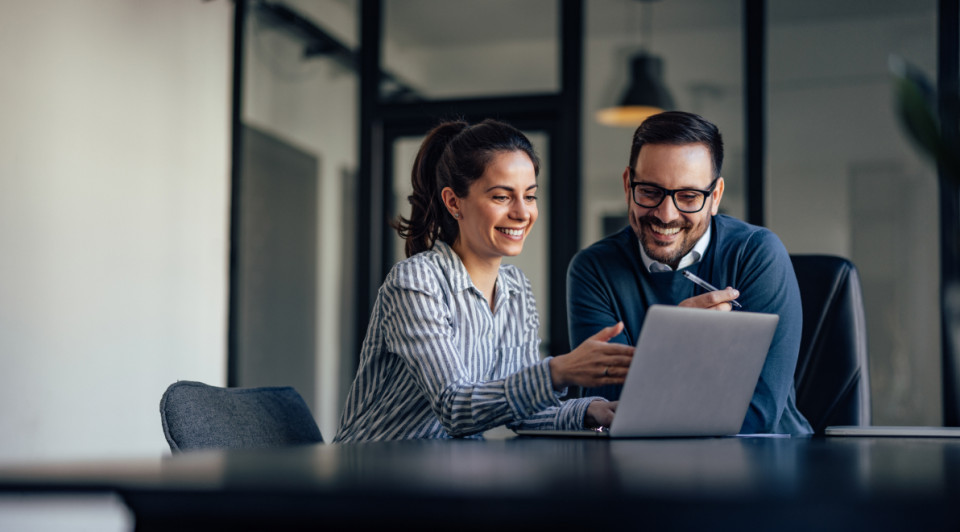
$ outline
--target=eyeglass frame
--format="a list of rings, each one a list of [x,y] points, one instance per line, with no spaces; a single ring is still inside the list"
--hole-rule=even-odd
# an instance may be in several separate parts
[[[672,198],[675,208],[680,212],[687,214],[693,214],[702,211],[706,205],[707,197],[711,195],[715,189],[720,177],[716,177],[711,183],[708,189],[703,190],[692,188],[670,189],[649,183],[634,181],[636,174],[635,170],[632,166],[628,166],[631,177],[630,183],[631,193],[631,198],[636,205],[642,208],[649,209],[657,209],[668,196]],[[635,193],[636,187],[641,185],[656,188],[663,192],[663,195],[658,203],[653,206],[645,206],[641,204],[636,200]],[[697,210],[691,211],[682,209],[677,202],[675,194],[679,192],[698,192],[703,194],[703,201],[701,205]]]

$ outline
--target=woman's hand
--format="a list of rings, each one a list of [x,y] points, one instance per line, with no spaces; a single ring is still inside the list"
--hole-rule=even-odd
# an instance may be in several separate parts
[[[585,428],[608,427],[611,425],[618,403],[617,401],[594,400],[589,404],[585,414],[584,425]]]
[[[623,329],[623,322],[605,328],[582,343],[569,354],[552,358],[549,364],[554,389],[559,390],[571,385],[590,387],[596,387],[611,384],[623,384],[634,352],[633,347],[617,343],[608,343],[610,339],[618,335]]]
[[[683,307],[700,308],[723,311],[732,311],[732,306],[731,302],[739,297],[739,291],[731,287],[724,288],[726,289],[707,292],[681,301],[678,306]]]

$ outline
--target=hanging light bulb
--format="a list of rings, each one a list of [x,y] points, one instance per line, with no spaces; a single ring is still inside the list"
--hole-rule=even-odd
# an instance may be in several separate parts
[[[599,110],[596,114],[596,120],[601,124],[613,126],[636,126],[651,115],[674,108],[674,101],[662,81],[663,63],[662,58],[642,52],[631,57],[631,72],[630,83],[620,101],[619,105]]]
[[[599,123],[612,126],[635,127],[648,117],[663,111],[674,109],[674,102],[663,81],[663,59],[642,51],[630,57],[630,70],[631,74],[628,87],[617,105],[596,111],[595,118]],[[646,36],[651,33],[649,29],[643,32]],[[649,23],[650,15],[645,17]]]

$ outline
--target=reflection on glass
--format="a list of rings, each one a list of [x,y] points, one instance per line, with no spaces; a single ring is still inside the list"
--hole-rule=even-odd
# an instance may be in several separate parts
[[[389,0],[384,2],[383,67],[425,99],[452,98],[468,98],[557,92],[559,88],[558,2],[554,0],[487,0],[480,2],[469,0]],[[390,88],[385,86],[382,94],[386,96]]]
[[[797,3],[786,0],[770,0],[768,12],[767,151],[768,226],[779,234],[790,253],[826,253],[850,258],[858,267],[862,282],[868,334],[873,423],[881,425],[938,425],[941,421],[938,269],[939,251],[937,182],[933,170],[923,161],[901,129],[894,112],[893,89],[887,61],[892,53],[903,57],[935,78],[937,4],[934,0],[875,2],[866,1]]]

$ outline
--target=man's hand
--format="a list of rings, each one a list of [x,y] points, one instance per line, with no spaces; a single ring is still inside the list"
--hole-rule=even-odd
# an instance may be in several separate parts
[[[585,415],[584,424],[584,428],[609,427],[613,420],[616,409],[618,405],[618,401],[594,400],[589,404]]]
[[[728,287],[722,290],[712,291],[681,301],[678,306],[684,307],[699,308],[723,311],[728,311],[732,310],[732,305],[730,302],[738,298],[740,294],[739,291],[731,287]]]

